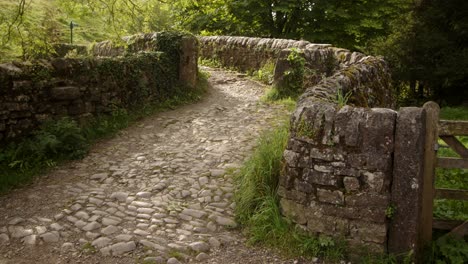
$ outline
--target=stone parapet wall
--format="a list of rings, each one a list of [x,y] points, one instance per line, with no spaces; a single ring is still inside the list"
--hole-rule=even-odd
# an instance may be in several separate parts
[[[388,67],[382,59],[368,56],[357,56],[352,54],[343,57],[354,61],[348,63],[340,62],[341,66],[337,68],[331,76],[324,78],[317,84],[307,88],[300,98],[291,119],[290,139],[284,154],[285,168],[280,180],[279,193],[282,211],[309,232],[315,234],[324,234],[345,239],[352,248],[366,248],[371,252],[387,252],[388,219],[386,214],[391,201],[391,185],[393,174],[393,160],[397,112],[391,109],[380,107],[393,107],[394,103]],[[337,97],[340,92],[342,97],[350,91],[351,95],[347,102],[341,102]],[[338,57],[350,53],[334,52]]]
[[[242,71],[257,70],[269,61],[275,62],[280,52],[285,49],[296,48],[309,51],[305,54],[307,61],[315,61],[318,59],[323,59],[330,55],[324,48],[331,46],[327,44],[315,44],[305,41],[299,41],[282,39],[257,38],[222,36],[210,36],[206,37],[199,37],[200,45],[200,57],[207,59],[217,59],[223,66],[236,68]],[[321,54],[313,51],[326,51]]]
[[[279,193],[283,213],[288,216],[310,233],[323,234],[346,239],[352,245],[364,245],[370,247],[372,251],[385,252],[387,237],[387,226],[386,211],[390,203],[390,189],[392,177],[392,158],[394,146],[394,134],[397,113],[391,109],[379,108],[360,108],[348,106],[340,108],[331,103],[311,103],[304,100],[293,115],[290,138],[284,154],[284,172],[280,179]]]
[[[63,116],[70,116],[76,119],[86,118],[90,116],[109,113],[117,108],[130,108],[152,102],[162,101],[183,92],[190,92],[191,87],[195,87],[197,76],[197,40],[193,37],[178,35],[179,43],[171,39],[165,41],[171,43],[171,49],[167,49],[162,52],[157,52],[152,49],[139,53],[130,52],[126,56],[106,57],[68,58],[56,58],[32,62],[16,62],[4,64],[0,64],[0,140],[2,144],[28,134],[45,121]]]
[[[395,105],[389,70],[385,61],[381,58],[369,56],[328,45],[314,44],[304,41],[217,36],[219,37],[200,37],[201,49],[200,54],[201,58],[216,59],[224,66],[237,68],[246,71],[258,70],[267,60],[276,62],[275,80],[280,80],[282,75],[288,68],[287,58],[292,48],[296,48],[305,59],[309,74],[306,78],[304,90],[291,117],[290,138],[284,154],[284,168],[280,177],[278,193],[282,212],[303,229],[312,234],[323,234],[343,239],[353,248],[366,248],[371,252],[387,252],[388,233],[390,222],[388,215],[392,197],[393,157],[395,150],[395,133],[398,113],[392,109]],[[340,98],[349,93],[351,97],[345,102]]]
[[[164,52],[173,62],[173,66],[176,66],[180,81],[191,87],[195,87],[197,78],[198,68],[198,41],[195,36],[181,33],[171,32],[153,32],[155,33],[138,34],[130,36],[124,37],[122,43],[116,44],[111,41],[105,41],[94,44],[91,50],[92,55],[96,57],[123,56],[123,55],[136,53],[144,51],[148,52],[157,51]]]
[[[213,59],[219,62],[222,66],[235,68],[244,71],[255,71],[270,61],[283,68],[279,63],[287,58],[290,49],[295,48],[301,51],[305,59],[306,74],[305,79],[306,91],[303,97],[314,97],[327,100],[336,98],[338,88],[345,94],[351,90],[352,94],[349,104],[365,107],[394,107],[393,91],[390,87],[390,75],[385,61],[380,58],[365,55],[361,53],[334,47],[328,44],[316,44],[305,41],[282,39],[257,38],[222,36],[209,36],[207,37],[199,37],[200,47],[200,59]],[[286,69],[279,69],[280,75]],[[275,79],[281,77],[275,75]],[[324,78],[335,75],[331,78]],[[277,75],[278,70],[274,70]]]

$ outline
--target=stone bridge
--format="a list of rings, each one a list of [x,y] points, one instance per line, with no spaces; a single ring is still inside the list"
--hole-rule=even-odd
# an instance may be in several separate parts
[[[303,229],[314,234],[324,234],[345,239],[351,247],[378,252],[399,253],[419,249],[418,224],[421,220],[419,194],[424,184],[421,177],[423,170],[417,156],[425,151],[419,143],[424,134],[424,108],[405,108],[396,113],[389,72],[383,59],[320,44],[301,41],[222,36],[193,38],[181,35],[175,39],[156,33],[127,38],[128,48],[117,47],[108,42],[98,43],[92,50],[94,56],[102,56],[89,61],[57,58],[50,62],[33,65],[16,64],[0,65],[0,103],[0,141],[14,138],[35,127],[45,118],[68,115],[78,118],[108,112],[110,105],[126,107],[170,96],[176,82],[189,84],[185,89],[192,89],[196,78],[198,44],[200,57],[219,61],[224,66],[246,71],[257,70],[269,61],[275,62],[275,83],[280,83],[284,72],[291,68],[286,59],[292,48],[298,49],[306,60],[306,86],[291,117],[290,139],[284,154],[284,172],[281,176],[279,190],[282,212]],[[229,171],[240,166],[254,146],[256,136],[273,120],[289,113],[281,107],[257,103],[264,87],[239,75],[210,69],[212,89],[202,102],[148,118],[121,133],[115,138],[98,144],[85,159],[63,165],[37,180],[34,185],[16,190],[0,198],[0,244],[0,262],[17,263],[33,261],[42,263],[65,262],[128,263],[137,260],[173,263],[192,261],[219,263],[243,263],[247,258],[239,258],[247,249],[235,244],[243,238],[229,228],[235,227],[232,196],[234,188]],[[114,56],[142,50],[151,51],[143,60]],[[292,262],[268,252],[257,256],[280,264]],[[337,98],[341,95],[351,94],[346,106]],[[160,52],[167,54],[172,66],[163,71],[168,64]]]

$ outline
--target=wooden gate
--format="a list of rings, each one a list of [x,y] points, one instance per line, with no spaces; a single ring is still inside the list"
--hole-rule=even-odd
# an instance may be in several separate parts
[[[468,121],[460,121],[438,120],[439,109],[436,103],[430,102],[423,105],[427,112],[426,125],[426,152],[424,165],[425,169],[424,181],[433,185],[427,184],[423,191],[423,218],[428,221],[424,221],[420,224],[428,226],[423,228],[424,232],[420,235],[424,244],[429,244],[432,239],[432,229],[447,230],[454,236],[461,237],[468,235],[468,221],[433,219],[433,205],[434,199],[468,200],[468,190],[458,190],[452,189],[436,188],[434,184],[435,174],[435,167],[453,169],[457,168],[464,169],[468,169],[468,149],[460,142],[456,136],[468,136]],[[438,141],[439,137],[445,144],[461,157],[457,158],[449,157],[437,157],[436,153],[439,147]],[[427,151],[432,149],[436,151]]]
[[[440,120],[439,123],[438,130],[439,138],[445,142],[452,150],[460,156],[460,158],[442,157],[438,157],[437,160],[436,166],[442,168],[455,169],[453,168],[468,169],[468,149],[460,142],[456,136],[468,136],[468,121],[456,121]],[[433,224],[433,229],[451,230],[450,233],[456,236],[462,237],[468,234],[468,221],[442,220],[434,219]],[[468,190],[445,189],[439,188],[434,191],[434,198],[439,199],[464,200],[468,201]]]

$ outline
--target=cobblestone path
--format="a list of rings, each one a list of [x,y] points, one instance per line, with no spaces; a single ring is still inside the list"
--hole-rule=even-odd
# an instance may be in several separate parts
[[[35,183],[0,197],[0,263],[147,263],[212,262],[212,253],[242,242],[233,217],[233,180],[228,172],[240,165],[250,153],[260,132],[267,128],[280,115],[285,115],[286,111],[280,106],[259,103],[258,99],[264,92],[263,87],[235,73],[210,70],[212,87],[205,99],[198,103],[150,117],[123,131],[115,138],[98,143],[85,159],[66,164],[37,179]],[[228,263],[239,263],[232,259],[218,261]]]

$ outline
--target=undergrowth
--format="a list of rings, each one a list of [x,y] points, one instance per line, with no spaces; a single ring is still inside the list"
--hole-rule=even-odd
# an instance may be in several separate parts
[[[141,106],[130,111],[115,107],[110,115],[97,116],[80,125],[74,120],[68,117],[44,123],[38,130],[19,142],[13,142],[0,149],[0,193],[30,182],[34,177],[42,173],[66,160],[80,159],[86,155],[90,145],[103,138],[113,136],[123,129],[146,116],[169,109],[173,109],[177,106],[199,100],[208,86],[207,73],[200,72],[197,88],[190,92],[181,92],[164,101]]]
[[[217,59],[212,59],[199,57],[198,62],[199,65],[204,66],[216,68],[222,68],[223,66],[221,62]]]
[[[277,248],[287,255],[309,257],[324,257],[331,260],[338,260],[344,256],[344,243],[325,236],[316,237],[307,235],[297,228],[287,219],[281,216],[279,208],[277,189],[281,165],[282,155],[287,143],[289,127],[288,122],[283,122],[283,124],[266,133],[260,138],[258,146],[252,156],[244,165],[235,177],[237,186],[235,195],[236,207],[235,211],[237,220],[244,228],[249,237],[250,243],[258,243]]]
[[[273,83],[274,75],[275,64],[273,60],[268,60],[261,68],[257,70],[250,73],[249,75],[253,77],[253,79],[254,79],[268,85],[270,85]]]

